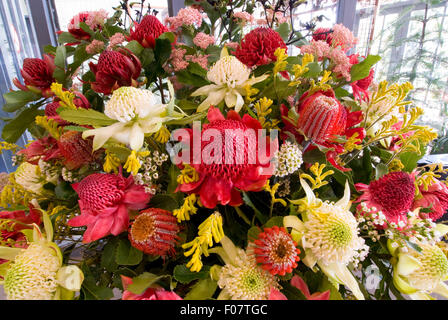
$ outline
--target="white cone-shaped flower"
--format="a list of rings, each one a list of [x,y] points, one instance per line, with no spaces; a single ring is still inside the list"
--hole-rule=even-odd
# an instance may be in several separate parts
[[[117,120],[117,122],[108,126],[85,131],[83,134],[84,139],[90,136],[94,136],[93,145],[94,150],[101,148],[109,139],[113,138],[119,142],[128,145],[132,150],[139,151],[143,146],[145,134],[155,133],[161,128],[163,123],[170,120],[182,118],[184,115],[174,111],[174,98],[171,101],[168,105],[156,103],[154,95],[151,91],[132,87],[121,87],[113,92],[111,99],[106,103],[104,113],[112,119]],[[174,89],[173,91],[172,86],[169,82],[168,85],[172,97],[174,97]]]
[[[226,299],[237,300],[268,300],[272,288],[278,289],[279,287],[276,278],[267,271],[261,268],[256,262],[253,256],[240,248],[235,247],[231,240],[225,236],[221,241],[222,247],[214,248],[209,251],[211,252],[218,253],[226,264],[219,272],[218,285],[222,290],[218,298],[222,300]]]
[[[335,204],[322,201],[316,198],[312,190],[302,178],[301,183],[306,193],[306,200],[291,201],[296,204],[300,203],[306,207],[306,211],[303,215],[303,222],[296,216],[288,216],[284,218],[284,226],[293,228],[293,235],[298,241],[304,249],[306,257],[302,260],[308,267],[313,268],[317,264],[324,273],[333,280],[348,287],[353,293],[357,299],[364,299],[356,280],[347,267],[360,250],[365,249],[364,240],[358,235],[359,231],[356,219],[349,210],[350,206],[350,191],[348,183],[346,182],[344,197]]]
[[[208,109],[211,105],[216,106],[223,100],[229,108],[234,108],[238,113],[244,104],[243,96],[246,96],[246,87],[262,81],[266,79],[269,75],[265,75],[258,77],[249,78],[251,70],[247,67],[235,57],[228,55],[227,49],[225,47],[221,52],[221,57],[210,69],[207,74],[207,79],[214,83],[202,87],[198,89],[191,94],[193,96],[208,96],[198,107],[197,112],[201,112]]]
[[[28,191],[36,194],[40,194],[44,191],[43,186],[47,181],[41,176],[41,172],[39,166],[31,164],[27,162],[23,162],[17,169],[14,176],[16,183]]]

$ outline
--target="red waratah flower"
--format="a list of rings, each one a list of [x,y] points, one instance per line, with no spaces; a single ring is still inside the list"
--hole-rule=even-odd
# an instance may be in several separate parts
[[[135,184],[132,175],[125,179],[122,175],[97,173],[88,176],[78,183],[72,185],[73,189],[78,193],[81,215],[69,220],[68,224],[73,227],[88,226],[83,236],[83,242],[88,243],[104,237],[110,234],[117,235],[124,231],[126,231],[129,225],[129,211],[143,209],[150,199],[150,195],[146,193],[143,186]]]
[[[376,208],[377,212],[381,211],[384,215],[389,223],[394,223],[398,226],[400,222],[407,224],[407,214],[410,210],[414,200],[415,190],[415,180],[414,176],[405,172],[392,172],[376,180],[371,182],[369,186],[361,183],[356,184],[355,186],[358,192],[364,192],[355,202],[365,202],[368,208]],[[387,227],[386,222],[385,225],[378,227]],[[357,207],[361,209],[361,204]]]
[[[150,208],[140,212],[132,224],[129,230],[128,236],[132,246],[142,251],[146,254],[153,255],[165,256],[169,254],[173,255],[175,252],[174,248],[179,238],[177,235],[179,231],[179,227],[177,223],[177,219],[169,211],[157,208]]]
[[[315,41],[320,41],[318,40],[326,41],[330,46],[332,43],[332,30],[328,28],[319,28],[315,30],[312,35],[312,39]]]
[[[58,147],[63,160],[64,165],[70,170],[78,169],[83,166],[90,163],[94,162],[98,155],[98,152],[93,152],[93,138],[83,139],[81,132],[73,131],[67,131],[60,136],[57,142]]]
[[[44,55],[44,59],[34,58],[28,58],[24,59],[23,66],[21,73],[24,80],[25,86],[16,78],[12,82],[20,89],[24,91],[28,91],[31,89],[34,91],[40,91],[43,97],[48,97],[52,95],[50,87],[55,80],[53,76],[53,73],[56,67],[54,63],[54,57],[48,55]]]
[[[445,213],[448,209],[448,187],[442,181],[437,180],[429,186],[427,190],[425,190],[424,186],[420,186],[419,189],[422,197],[414,201],[412,208],[412,210],[419,208],[429,208],[431,212],[420,212],[420,216],[423,218],[429,218],[435,221],[441,218]]]
[[[374,70],[373,68],[369,71],[369,75],[365,78],[355,81],[350,84],[352,88],[354,98],[360,100],[369,101],[369,94],[368,89],[370,86],[373,80],[374,76]],[[358,54],[354,54],[349,57],[350,59],[350,64],[354,65],[359,63]]]
[[[291,273],[297,266],[297,261],[301,260],[299,257],[300,251],[297,247],[297,243],[292,238],[290,234],[282,227],[275,226],[271,228],[266,228],[258,235],[257,239],[253,242],[254,246],[253,250],[255,257],[257,263],[261,264],[262,268],[268,271],[273,275],[279,275],[283,276],[287,273]]]
[[[357,144],[361,143],[365,136],[365,129],[360,127],[356,128],[351,128],[362,121],[363,117],[362,111],[350,112],[336,99],[333,90],[324,92],[320,91],[308,96],[306,92],[300,99],[297,109],[299,116],[298,120],[293,120],[288,117],[288,109],[282,104],[281,112],[285,125],[284,131],[291,131],[295,136],[301,135],[315,144],[334,149],[334,151],[329,151],[326,155],[329,162],[338,169],[344,171],[351,170],[341,167],[335,160],[335,156],[344,151],[343,144],[336,141],[337,136],[344,136],[348,139],[356,134],[358,139]],[[314,147],[306,149],[309,151]]]
[[[89,63],[90,69],[95,75],[96,81],[91,84],[93,90],[99,93],[109,95],[115,90],[123,86],[132,86],[136,87],[138,84],[136,80],[140,75],[141,71],[141,64],[138,58],[128,50],[124,48],[120,48],[118,51],[112,51],[108,50],[101,53],[97,64]]]
[[[162,288],[149,288],[145,290],[142,294],[136,294],[126,289],[133,283],[131,278],[121,275],[122,283],[124,290],[122,296],[122,300],[182,300],[182,298],[174,292],[165,290]]]
[[[184,192],[199,194],[201,203],[208,208],[214,208],[217,204],[237,206],[243,203],[239,190],[246,191],[260,191],[272,174],[272,169],[270,165],[270,160],[278,149],[278,140],[271,141],[267,136],[265,141],[257,141],[258,131],[262,129],[259,121],[246,114],[241,118],[238,113],[232,110],[227,113],[227,120],[218,109],[212,106],[208,112],[208,119],[210,123],[203,126],[201,152],[202,156],[200,163],[195,163],[190,159],[189,163],[197,172],[200,178],[196,182],[180,184],[176,190]],[[222,152],[218,155],[205,155],[211,140],[209,135],[217,132],[221,135],[214,139],[221,139]],[[258,146],[264,142],[266,146],[266,158],[258,152]],[[254,134],[253,139],[248,138],[246,130],[251,130]],[[193,144],[191,140],[186,142],[191,148]],[[192,129],[187,129],[190,133],[190,139],[192,136]],[[229,134],[234,136],[225,136]]]
[[[151,15],[146,15],[139,24],[137,22],[135,25],[130,31],[130,36],[128,37],[128,41],[137,40],[144,48],[155,48],[155,40],[162,34],[168,31],[168,28],[161,23],[155,16]]]
[[[275,31],[269,28],[260,27],[253,30],[243,37],[240,45],[235,52],[235,56],[243,63],[249,67],[264,65],[277,60],[277,59],[274,53],[277,48],[282,48],[287,49],[287,47],[280,35]]]

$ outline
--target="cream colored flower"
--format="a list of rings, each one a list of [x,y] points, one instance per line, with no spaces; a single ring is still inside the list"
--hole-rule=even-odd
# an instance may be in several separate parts
[[[131,149],[137,151],[141,149],[143,145],[145,134],[155,133],[161,128],[163,123],[167,121],[183,117],[183,114],[174,111],[174,99],[168,105],[156,103],[153,93],[149,90],[139,89],[132,87],[121,87],[113,92],[112,98],[106,104],[104,113],[112,119],[117,120],[117,122],[108,126],[85,131],[83,134],[84,139],[90,136],[94,136],[93,145],[94,151],[100,148],[111,138],[112,138],[123,144],[129,145]],[[174,95],[174,91],[170,83],[168,84],[172,98]]]
[[[208,96],[198,107],[197,112],[201,112],[208,109],[212,105],[216,107],[223,99],[229,108],[234,108],[238,113],[244,104],[243,96],[246,96],[246,87],[251,86],[266,79],[269,75],[265,75],[258,77],[254,77],[250,78],[250,74],[251,70],[247,67],[235,57],[228,55],[227,49],[225,47],[221,52],[221,57],[210,69],[207,74],[207,79],[215,84],[209,84],[198,89],[191,94],[193,96]]]
[[[36,194],[40,194],[44,191],[43,186],[47,181],[42,177],[40,169],[38,165],[34,165],[27,162],[23,162],[17,169],[14,175],[16,183],[28,191]]]
[[[293,228],[292,236],[304,247],[305,255],[303,261],[308,267],[313,268],[317,264],[324,273],[330,278],[336,282],[347,286],[353,293],[357,299],[362,300],[364,297],[360,290],[356,280],[347,268],[348,264],[354,260],[359,256],[359,252],[365,250],[364,240],[358,235],[359,231],[357,222],[353,214],[349,211],[350,205],[350,189],[347,181],[343,198],[336,203],[323,202],[315,197],[314,193],[304,180],[300,179],[302,186],[306,193],[306,199],[297,201],[291,201],[295,204],[301,204],[305,209],[302,222],[297,216],[288,216],[284,218],[284,226]]]

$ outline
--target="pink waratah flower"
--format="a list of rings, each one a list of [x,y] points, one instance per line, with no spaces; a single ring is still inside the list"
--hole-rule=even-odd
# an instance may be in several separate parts
[[[118,32],[111,36],[109,40],[110,40],[108,47],[109,51],[110,50],[119,45],[123,43],[126,39],[124,35],[122,33]]]
[[[90,34],[85,31],[80,27],[80,23],[83,22],[87,24],[91,30],[96,31],[102,28],[103,25],[108,16],[108,12],[103,9],[97,11],[82,12],[73,17],[68,26],[68,32],[72,34],[76,38],[80,40],[90,40]]]
[[[401,224],[407,224],[407,214],[413,205],[415,193],[415,178],[413,174],[409,174],[405,172],[392,172],[376,180],[371,182],[369,186],[361,183],[356,184],[355,186],[358,192],[364,192],[355,202],[365,202],[368,208],[373,209],[377,212],[381,211],[384,215],[389,223],[394,223],[398,226]],[[363,213],[361,203],[358,206],[358,211]],[[376,226],[380,228],[388,227],[386,222],[381,226]]]
[[[357,39],[350,30],[343,25],[341,24],[337,24],[333,26],[333,32],[331,36],[332,40],[331,43],[333,47],[339,46],[343,49],[342,50],[346,52],[347,51],[351,48],[357,43]]]
[[[130,35],[128,38],[129,41],[134,40],[138,41],[143,47],[148,48],[155,48],[156,40],[160,35],[168,31],[168,28],[161,23],[154,15],[146,15],[139,24],[137,22],[134,28],[130,30]]]
[[[240,191],[260,191],[272,174],[272,169],[270,165],[270,161],[278,149],[278,140],[271,141],[267,136],[265,141],[257,141],[258,130],[262,129],[259,121],[246,114],[241,118],[238,113],[232,110],[227,113],[226,119],[218,108],[211,106],[207,115],[209,123],[204,125],[202,131],[201,158],[199,163],[193,159],[194,155],[190,153],[189,160],[189,165],[195,169],[200,177],[196,182],[181,184],[177,187],[177,191],[199,194],[201,203],[208,208],[215,208],[217,204],[237,206],[243,203]],[[210,137],[206,137],[212,132],[219,133],[219,137],[214,136],[214,140],[221,138],[222,153],[212,155],[207,153],[207,149],[210,153]],[[193,129],[187,129],[190,135],[189,141],[181,141],[192,148]],[[261,143],[265,143],[266,149],[265,156],[258,152],[258,148]],[[251,130],[254,134],[253,140],[247,135]],[[233,151],[237,144],[239,152]],[[229,138],[228,134],[234,135]],[[232,144],[231,148],[228,144]]]
[[[13,82],[20,90],[27,91],[31,89],[34,91],[40,91],[43,97],[50,97],[52,94],[51,88],[50,90],[51,84],[56,81],[53,76],[53,72],[55,71],[56,67],[54,63],[54,57],[50,55],[44,54],[44,59],[34,58],[28,58],[24,59],[23,66],[21,72],[25,85],[23,85],[16,77]]]
[[[310,294],[309,289],[307,285],[303,279],[297,275],[296,275],[291,279],[290,284],[295,287],[302,292],[307,299],[308,300],[329,300],[330,296],[330,290],[328,290],[322,293],[318,292],[316,292],[312,294]],[[274,288],[272,288],[270,293],[269,300],[287,300],[286,296],[283,294],[278,290]]]
[[[165,24],[169,24],[169,31],[177,31],[183,25],[200,27],[202,24],[202,16],[200,11],[196,9],[191,7],[186,7],[188,8],[183,8],[179,10],[178,14],[174,17],[167,17],[165,20]]]
[[[86,48],[86,52],[89,54],[93,55],[99,53],[104,49],[105,45],[103,41],[101,41],[94,39]]]
[[[127,289],[133,282],[131,278],[121,275],[122,282],[124,291],[122,296],[122,300],[182,300],[182,298],[174,292],[165,290],[162,288],[149,288],[145,290],[145,292],[139,295],[133,293]]]
[[[193,42],[194,44],[199,47],[205,50],[206,48],[215,43],[215,39],[214,36],[208,35],[202,32],[200,32],[194,37]]]
[[[436,179],[431,184],[426,191],[424,186],[418,186],[422,197],[414,201],[412,208],[412,210],[419,208],[430,208],[431,211],[426,213],[424,212],[420,212],[420,216],[423,218],[427,218],[431,219],[435,221],[441,218],[445,213],[448,209],[448,189],[447,185],[440,181]]]
[[[88,226],[83,236],[83,242],[88,243],[104,237],[110,234],[117,235],[127,230],[129,223],[129,212],[132,210],[139,210],[145,208],[151,196],[147,193],[142,185],[136,185],[132,175],[125,179],[121,174],[117,175],[113,174],[96,173],[88,176],[78,183],[72,185],[73,189],[78,193],[79,199],[80,215],[69,220],[68,224],[73,227]]]

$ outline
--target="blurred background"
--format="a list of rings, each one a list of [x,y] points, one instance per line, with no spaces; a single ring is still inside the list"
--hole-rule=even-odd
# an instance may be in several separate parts
[[[434,0],[310,0],[296,12],[294,19],[301,24],[316,20],[318,27],[330,27],[336,23],[341,23],[352,30],[359,40],[355,51],[362,55],[378,54],[383,57],[375,68],[375,79],[404,82],[411,81],[415,88],[410,98],[426,110],[421,122],[436,128],[439,133],[439,139],[432,145],[431,154],[448,154],[448,42],[448,1]],[[0,0],[0,46],[0,94],[6,93],[12,86],[12,79],[18,77],[21,81],[20,70],[23,60],[27,57],[41,57],[41,49],[48,44],[56,45],[56,31],[67,30],[67,26],[72,17],[79,12],[102,9],[113,12],[113,8],[120,5],[120,0]],[[158,11],[158,17],[162,22],[166,16],[175,15],[184,5],[184,0],[149,0],[150,7]],[[12,172],[11,153],[5,151],[0,157],[0,171]],[[23,146],[27,141],[27,137],[23,137],[19,143]],[[291,47],[289,53],[296,53],[299,49]],[[0,110],[0,117],[10,116]],[[0,105],[4,102],[0,95]],[[135,1],[137,7],[140,1]],[[1,121],[0,128],[4,125]]]

